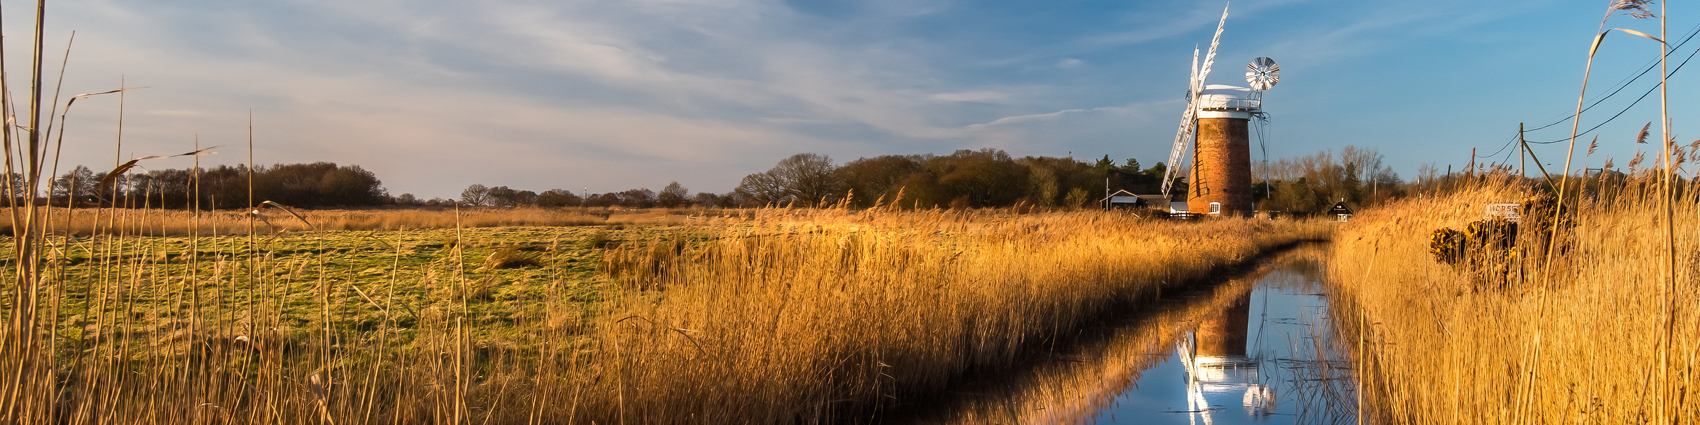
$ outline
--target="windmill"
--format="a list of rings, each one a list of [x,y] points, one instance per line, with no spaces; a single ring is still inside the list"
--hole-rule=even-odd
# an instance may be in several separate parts
[[[1168,196],[1175,176],[1179,169],[1179,164],[1185,151],[1185,147],[1192,141],[1197,123],[1198,102],[1203,94],[1201,84],[1210,71],[1228,15],[1228,9],[1226,6],[1201,69],[1198,65],[1198,49],[1195,47],[1188,89],[1186,95],[1188,102],[1187,108],[1184,112],[1171,152],[1161,189],[1163,195]]]
[[[1201,67],[1195,50],[1192,75],[1187,93],[1188,104],[1178,129],[1162,184],[1162,196],[1168,198],[1189,145],[1193,147],[1194,162],[1189,180],[1187,203],[1189,212],[1219,215],[1245,216],[1252,214],[1252,199],[1250,191],[1250,171],[1248,123],[1253,117],[1264,117],[1261,108],[1261,93],[1279,82],[1278,69],[1273,60],[1259,57],[1247,66],[1247,81],[1250,87],[1204,84],[1212,68],[1228,13],[1226,6]]]

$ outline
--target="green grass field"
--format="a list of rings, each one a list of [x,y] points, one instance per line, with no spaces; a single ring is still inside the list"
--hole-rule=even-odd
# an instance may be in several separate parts
[[[457,312],[479,336],[502,339],[519,320],[576,311],[580,317],[553,317],[552,321],[582,323],[582,316],[593,312],[608,280],[598,269],[604,249],[624,243],[643,242],[670,235],[675,226],[617,226],[517,227],[396,231],[336,231],[289,233],[252,238],[245,236],[89,238],[55,239],[50,269],[52,289],[62,294],[54,308],[61,350],[72,351],[91,349],[93,329],[106,329],[105,341],[121,340],[121,332],[136,337],[166,337],[205,323],[269,323],[288,339],[306,338],[328,321],[334,328],[363,331],[375,329],[390,316],[404,341],[411,337],[404,330],[418,326],[421,316]],[[102,319],[90,314],[91,308],[108,312]],[[100,326],[99,320],[118,322],[127,317],[129,322]]]

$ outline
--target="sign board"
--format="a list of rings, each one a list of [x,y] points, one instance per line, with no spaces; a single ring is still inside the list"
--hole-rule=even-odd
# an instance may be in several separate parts
[[[1355,213],[1343,202],[1337,202],[1333,207],[1328,210],[1328,214],[1333,215],[1351,215]]]
[[[1514,223],[1520,223],[1520,204],[1516,203],[1487,203],[1485,217],[1488,218],[1502,218]]]

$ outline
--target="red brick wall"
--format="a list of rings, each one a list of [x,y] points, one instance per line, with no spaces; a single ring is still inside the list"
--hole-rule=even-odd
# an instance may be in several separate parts
[[[1247,356],[1247,348],[1250,302],[1251,295],[1249,292],[1232,301],[1234,302],[1216,315],[1205,320],[1200,324],[1195,334],[1197,356],[1206,357]]]
[[[1220,202],[1223,216],[1250,216],[1253,211],[1249,155],[1248,120],[1227,118],[1203,118],[1198,120],[1198,133],[1189,185],[1188,208],[1191,213],[1208,213],[1210,202]]]

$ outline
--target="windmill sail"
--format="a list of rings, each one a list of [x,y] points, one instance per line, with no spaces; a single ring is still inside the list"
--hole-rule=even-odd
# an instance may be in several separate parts
[[[1169,196],[1173,181],[1181,168],[1180,163],[1188,145],[1192,142],[1196,128],[1198,107],[1198,102],[1202,94],[1204,82],[1211,69],[1228,14],[1228,8],[1225,7],[1202,67],[1194,68],[1194,75],[1189,84],[1188,99],[1188,106],[1183,115],[1170,156],[1170,161],[1166,170],[1161,189],[1164,196]],[[1195,66],[1197,59],[1197,50],[1195,49]]]
[[[1195,49],[1191,70],[1187,95],[1188,105],[1185,111],[1172,148],[1161,189],[1164,196],[1168,196],[1173,176],[1178,168],[1186,147],[1190,143],[1196,123],[1196,110],[1195,106],[1199,90],[1198,63],[1198,48]]]

